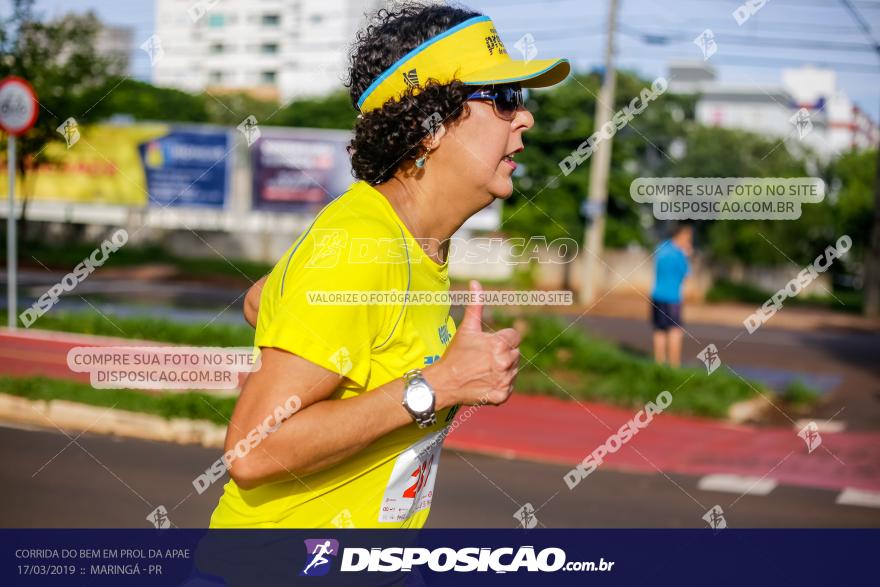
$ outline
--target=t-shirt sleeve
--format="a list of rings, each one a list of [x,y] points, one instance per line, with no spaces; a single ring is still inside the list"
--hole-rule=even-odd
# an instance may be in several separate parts
[[[369,377],[371,352],[378,338],[387,332],[387,324],[395,310],[395,306],[364,303],[358,298],[342,293],[386,291],[394,288],[394,268],[381,264],[352,262],[349,252],[352,240],[347,232],[340,238],[329,238],[314,230],[290,255],[289,262],[277,265],[266,285],[268,299],[260,303],[270,312],[259,321],[254,344],[260,347],[275,347],[292,353],[349,379],[359,386],[365,386]]]

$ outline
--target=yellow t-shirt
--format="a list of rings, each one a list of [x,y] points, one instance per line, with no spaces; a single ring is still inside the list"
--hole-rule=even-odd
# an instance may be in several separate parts
[[[402,376],[407,370],[424,367],[440,359],[455,330],[447,305],[408,304],[403,292],[426,291],[446,292],[450,288],[446,264],[439,265],[424,253],[382,193],[360,180],[327,206],[272,270],[262,293],[254,346],[281,348],[346,377],[331,397],[344,400],[365,393]],[[454,416],[455,408],[438,411],[436,425],[422,430],[413,422],[383,437],[355,455],[327,469],[296,479],[244,490],[230,480],[211,519],[210,527],[339,527],[422,528],[430,510],[445,428]],[[398,297],[381,304],[361,304],[350,298],[336,298],[352,305],[322,305],[333,291],[401,292]],[[296,394],[297,382],[291,382],[291,392]]]

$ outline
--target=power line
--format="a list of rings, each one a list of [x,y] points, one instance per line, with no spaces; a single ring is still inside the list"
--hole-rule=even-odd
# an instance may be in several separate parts
[[[753,67],[771,69],[776,69],[787,66],[809,64],[821,67],[844,71],[873,75],[880,75],[880,71],[875,67],[865,65],[861,67],[855,64],[836,62],[796,59],[758,57],[751,55],[731,54],[727,53],[723,57],[717,54],[711,58],[712,63],[729,67]],[[636,61],[658,61],[668,63],[670,58],[666,56],[654,56],[634,55],[627,57],[622,55],[621,60]]]
[[[773,0],[772,4],[780,6],[787,6],[801,8],[836,9],[833,5],[826,0],[815,0],[811,1],[803,0],[794,0],[790,3],[783,0]],[[880,2],[865,0],[855,0],[860,4],[862,8],[870,10],[880,9]],[[690,1],[705,5],[712,4],[718,4],[717,0],[688,0]],[[741,0],[738,4],[744,4],[747,0]]]
[[[854,25],[843,25],[833,26],[825,24],[784,21],[786,22],[762,20],[754,22],[755,27],[751,26],[729,30],[739,30],[748,31],[756,28],[766,32],[796,32],[807,33],[812,32],[830,34],[850,34],[860,29]],[[685,19],[678,22],[680,26],[688,27],[692,25],[701,29],[708,28],[720,30],[722,29],[713,23],[731,24],[732,19],[728,17],[714,17],[707,19]],[[656,25],[656,20],[650,24]],[[634,21],[630,17],[629,22]]]
[[[726,43],[746,45],[752,46],[756,45],[789,48],[818,49],[841,51],[874,51],[876,47],[863,43],[855,43],[774,37],[752,37],[713,31],[716,37]],[[692,32],[672,31],[665,33],[657,33],[644,31],[627,26],[621,26],[621,33],[631,36],[640,37],[645,40],[652,39],[646,44],[667,44],[672,40],[689,42],[693,41]]]
[[[871,41],[876,52],[880,55],[880,43],[873,37],[870,25],[866,22],[850,0],[841,0],[848,11],[860,26],[865,34]]]
[[[791,58],[749,55],[740,53],[733,54],[725,50],[724,55],[716,54],[712,59],[712,63],[722,64],[728,66],[746,67],[746,62],[755,67],[777,69],[781,66],[802,65],[808,63],[817,66],[831,68],[841,71],[869,74],[880,74],[876,67],[868,63],[860,63],[833,61],[817,58]],[[636,55],[632,55],[626,58],[632,60],[668,61],[675,58],[675,55],[647,55],[640,53]],[[557,37],[551,40],[540,43],[541,50],[558,42],[563,42],[572,38]],[[625,37],[632,41],[644,45],[643,41],[637,37]]]
[[[853,52],[874,52],[874,46],[863,43],[851,43],[820,40],[795,39],[775,37],[765,37],[755,38],[746,36],[728,35],[724,33],[717,33],[716,37],[725,44],[749,46],[764,46],[808,50],[829,50]],[[691,34],[680,31],[675,31],[670,34],[657,33],[621,26],[621,32],[628,37],[637,40],[646,45],[659,45],[688,44],[693,41]],[[552,35],[552,39],[544,39],[541,45],[564,40],[580,39],[603,34],[603,31],[569,27],[554,29],[534,29],[526,31],[538,35],[544,34]],[[507,32],[521,32],[509,28]]]

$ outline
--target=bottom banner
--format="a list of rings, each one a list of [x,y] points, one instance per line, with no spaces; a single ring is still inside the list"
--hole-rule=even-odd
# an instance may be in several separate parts
[[[877,573],[873,558],[880,549],[880,530],[740,530],[449,530],[195,530],[177,529],[153,530],[3,529],[0,534],[3,568],[0,584],[21,586],[40,585],[169,585],[189,587],[303,585],[411,586],[430,585],[622,585],[659,584],[723,586],[728,585],[877,585]]]

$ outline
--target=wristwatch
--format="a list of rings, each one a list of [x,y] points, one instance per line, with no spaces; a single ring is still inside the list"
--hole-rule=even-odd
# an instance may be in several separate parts
[[[402,404],[412,417],[420,428],[426,428],[436,423],[435,402],[435,392],[422,374],[421,369],[414,369],[405,373],[403,377],[405,386]]]

